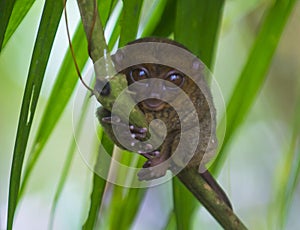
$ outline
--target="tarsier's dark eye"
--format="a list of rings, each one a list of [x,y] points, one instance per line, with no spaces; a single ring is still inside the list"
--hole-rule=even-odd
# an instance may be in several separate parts
[[[130,76],[133,81],[137,81],[147,79],[149,77],[148,72],[146,69],[141,68],[137,68],[130,71]]]
[[[166,87],[171,88],[181,87],[184,81],[184,76],[180,75],[182,74],[176,73],[172,73],[168,75],[166,79],[167,80],[166,85]],[[168,83],[169,82],[171,83]],[[171,84],[172,83],[174,84]]]

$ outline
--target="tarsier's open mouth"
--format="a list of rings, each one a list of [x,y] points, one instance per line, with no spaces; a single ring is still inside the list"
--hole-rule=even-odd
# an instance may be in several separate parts
[[[164,108],[164,106],[165,102],[159,99],[151,98],[152,99],[147,99],[142,102],[143,107],[145,107],[147,109],[154,111],[158,111]]]

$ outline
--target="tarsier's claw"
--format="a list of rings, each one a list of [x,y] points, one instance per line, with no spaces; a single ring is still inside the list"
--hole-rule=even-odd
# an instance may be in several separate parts
[[[160,153],[161,152],[157,150],[152,152],[151,151],[152,156],[157,157]]]
[[[151,160],[149,160],[145,162],[143,166],[143,168],[146,168],[151,167]]]
[[[140,134],[142,133],[132,133],[131,137],[132,135],[132,138],[134,138],[138,140],[144,139],[146,137],[146,133]]]
[[[120,124],[121,120],[120,117],[116,116],[117,115],[113,115],[108,117],[103,117],[102,120],[102,122],[110,124]]]
[[[143,127],[145,128],[140,128],[133,125],[130,125],[129,127],[132,132],[135,133],[146,134],[147,132],[147,128]]]
[[[148,159],[153,159],[153,158],[158,156],[160,152],[159,151],[147,152],[142,151],[138,151],[138,153]],[[144,167],[147,162],[146,162],[143,167],[146,168]],[[151,161],[150,164],[151,166]]]

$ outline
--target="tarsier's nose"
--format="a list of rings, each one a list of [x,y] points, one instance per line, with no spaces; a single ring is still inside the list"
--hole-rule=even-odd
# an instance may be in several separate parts
[[[145,100],[144,101],[143,103],[144,105],[147,109],[156,111],[161,110],[164,106],[164,101],[160,100],[159,97],[160,99],[159,95],[152,95],[151,93],[151,97]]]
[[[163,105],[163,101],[162,101],[158,99],[153,99],[155,98],[151,99],[153,98],[145,100],[145,102],[149,107],[154,108],[159,107],[162,103]]]

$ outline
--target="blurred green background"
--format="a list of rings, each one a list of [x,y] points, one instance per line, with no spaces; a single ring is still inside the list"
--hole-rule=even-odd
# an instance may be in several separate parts
[[[300,120],[296,112],[300,107],[300,28],[299,24],[300,12],[300,2],[298,1],[283,33],[266,80],[245,122],[235,135],[228,149],[229,155],[217,179],[230,197],[235,211],[250,229],[280,229],[277,224],[278,215],[283,215],[281,207],[281,197],[282,181],[286,175],[286,161],[299,162],[300,148],[300,139],[299,130],[294,130],[295,121]],[[0,230],[5,229],[6,224],[8,188],[11,162],[23,93],[36,34],[43,4],[41,1],[36,1],[26,17],[0,55],[0,196]],[[72,99],[51,136],[39,161],[35,168],[17,212],[15,219],[14,229],[47,229],[52,201],[70,141],[73,137],[72,111],[73,103]],[[214,75],[218,82],[226,103],[230,97],[237,78],[244,65],[251,46],[256,37],[259,25],[266,7],[271,1],[267,0],[227,0],[225,4],[214,69]],[[86,217],[89,204],[90,184],[92,174],[79,153],[76,153],[68,180],[57,208],[54,229],[79,229]],[[171,190],[169,183],[148,190],[132,229],[162,229],[172,207]],[[48,65],[36,113],[35,121],[40,119],[56,75],[68,45],[66,37],[64,21],[62,19]],[[286,224],[285,229],[300,229],[299,215],[300,211],[300,185],[294,191],[289,211],[285,218]],[[202,207],[194,216],[194,229],[222,229]],[[76,3],[72,2],[69,7],[71,33],[79,19]],[[87,128],[82,135],[89,144],[95,137]],[[293,159],[287,159],[291,150],[295,154]],[[38,123],[34,122],[32,133],[36,131]],[[297,138],[293,141],[293,131]],[[33,140],[29,139],[29,147]]]

